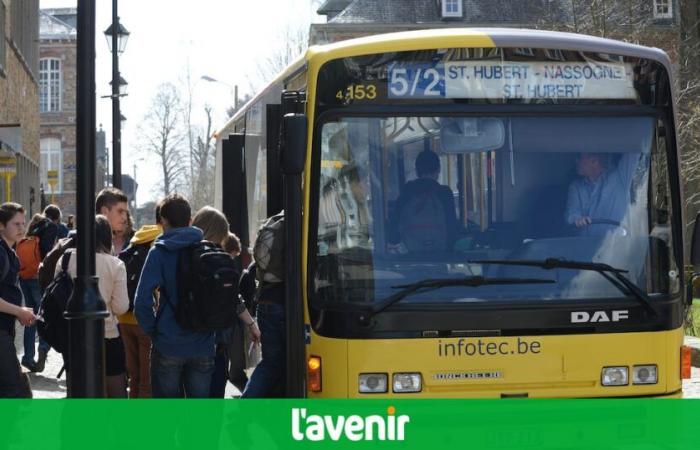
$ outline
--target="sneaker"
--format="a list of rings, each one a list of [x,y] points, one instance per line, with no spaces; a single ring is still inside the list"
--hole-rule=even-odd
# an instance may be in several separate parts
[[[22,361],[21,364],[24,367],[30,371],[28,372],[36,372],[36,363],[33,361]]]
[[[47,359],[47,352],[43,350],[40,349],[38,355],[38,359],[35,365],[35,372],[41,372],[44,370],[46,361]]]

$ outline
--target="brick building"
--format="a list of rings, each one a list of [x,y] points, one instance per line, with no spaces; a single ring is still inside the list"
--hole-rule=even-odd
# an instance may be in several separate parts
[[[40,164],[40,181],[44,194],[44,203],[56,203],[62,210],[65,216],[76,213],[76,101],[77,79],[76,65],[77,53],[77,8],[59,8],[57,9],[42,9],[40,13],[40,34],[39,67],[40,87],[38,103],[41,115],[40,138],[41,159]],[[105,134],[101,129],[96,132],[97,162],[96,190],[104,186],[106,161]],[[50,179],[48,174],[57,175]]]
[[[35,212],[39,205],[32,201],[38,199],[39,187],[38,173],[39,155],[38,64],[38,26],[39,0],[0,0],[0,156],[14,166],[15,175],[10,178],[9,191],[7,188],[5,174],[0,179],[0,202],[11,200],[23,204],[29,212]]]
[[[310,34],[310,44],[320,44],[380,33],[442,27],[509,27],[551,29],[569,31],[615,38],[663,48],[676,60],[679,43],[680,5],[679,0],[613,0],[607,1],[585,0],[326,0],[316,12],[320,15],[325,15],[328,21],[323,24],[312,24]]]

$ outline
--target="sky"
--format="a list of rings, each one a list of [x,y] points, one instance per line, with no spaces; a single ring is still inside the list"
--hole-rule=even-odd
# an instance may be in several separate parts
[[[324,17],[317,16],[310,0],[120,0],[118,5],[120,21],[131,33],[126,48],[119,61],[121,75],[128,83],[128,96],[121,99],[121,112],[127,119],[122,125],[122,173],[133,174],[136,163],[136,179],[139,184],[137,202],[141,204],[158,196],[156,189],[160,176],[156,159],[143,153],[139,148],[137,125],[148,112],[152,98],[159,84],[167,81],[183,87],[188,65],[194,86],[194,122],[204,122],[203,107],[206,102],[214,107],[214,129],[220,128],[226,121],[225,109],[233,103],[233,85],[239,85],[239,99],[251,90],[251,82],[256,83],[257,63],[278,44],[279,32],[286,26],[302,26],[311,22],[322,22]],[[97,121],[107,133],[107,144],[111,151],[111,101],[99,97],[110,94],[111,58],[104,33],[112,20],[112,2],[108,0],[97,0],[96,51]],[[41,8],[76,7],[76,0],[40,0]],[[220,80],[221,84],[201,80],[204,75]]]

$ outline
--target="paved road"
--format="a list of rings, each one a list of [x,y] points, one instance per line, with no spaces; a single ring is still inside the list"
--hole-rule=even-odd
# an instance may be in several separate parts
[[[64,373],[60,379],[56,378],[62,367],[62,359],[60,355],[54,351],[50,351],[45,370],[39,374],[29,373],[30,380],[35,398],[66,398],[66,379]],[[683,381],[684,398],[700,398],[700,368],[692,368],[692,379]],[[18,355],[23,354],[22,329],[18,326],[17,333],[16,346],[18,350]],[[239,391],[229,383],[227,386],[226,397],[231,398],[240,395]]]

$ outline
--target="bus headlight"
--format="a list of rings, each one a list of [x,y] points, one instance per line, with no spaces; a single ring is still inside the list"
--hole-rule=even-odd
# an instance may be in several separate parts
[[[420,392],[422,388],[422,381],[420,373],[394,373],[393,376],[393,392],[398,393],[407,393]]]
[[[602,371],[601,381],[603,386],[623,386],[628,384],[629,372],[628,367],[622,366],[618,366],[614,367],[604,367]]]
[[[656,384],[658,381],[658,373],[656,365],[638,365],[633,367],[633,384]]]
[[[384,373],[367,373],[359,375],[359,393],[386,393],[388,389],[388,376]]]

